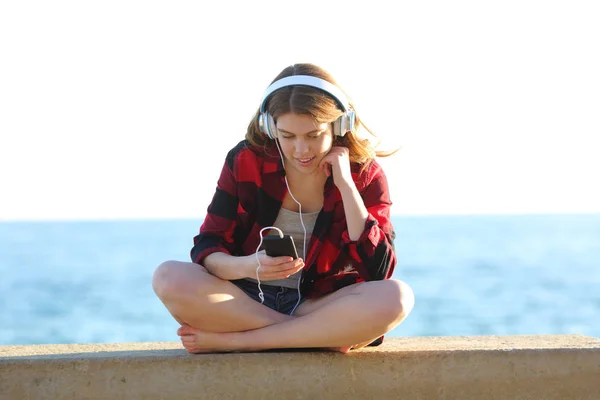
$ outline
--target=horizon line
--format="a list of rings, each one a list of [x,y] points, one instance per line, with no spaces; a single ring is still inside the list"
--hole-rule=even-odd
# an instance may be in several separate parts
[[[205,216],[179,216],[175,217],[161,216],[135,217],[86,217],[78,218],[74,217],[58,218],[14,218],[6,219],[0,216],[0,224],[5,223],[41,223],[64,222],[132,222],[188,221],[195,220],[203,221]],[[538,216],[542,217],[559,216],[600,216],[600,211],[568,211],[550,212],[545,211],[541,212],[483,212],[461,213],[395,213],[391,214],[391,218],[415,218],[438,217],[515,217]]]

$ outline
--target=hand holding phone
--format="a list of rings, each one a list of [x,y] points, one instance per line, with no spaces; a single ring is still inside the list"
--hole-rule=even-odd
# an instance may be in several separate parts
[[[256,257],[262,259],[262,263],[259,261],[260,268],[253,269],[252,274],[247,276],[253,278],[258,274],[261,281],[284,279],[300,271],[304,266],[304,261],[299,258],[292,238],[289,234],[282,237],[276,235],[263,236],[262,250],[256,253]]]

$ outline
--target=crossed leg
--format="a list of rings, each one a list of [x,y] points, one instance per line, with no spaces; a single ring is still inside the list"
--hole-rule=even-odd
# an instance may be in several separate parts
[[[409,286],[403,282],[393,280],[365,282],[349,286],[317,299],[309,299],[300,305],[293,316],[281,314],[251,299],[231,282],[218,279],[198,264],[170,261],[162,264],[157,268],[153,280],[154,289],[169,311],[182,326],[178,331],[184,346],[191,353],[230,351],[253,351],[280,348],[329,348],[344,352],[352,348],[366,344],[397,326],[410,312],[414,304],[414,296]]]

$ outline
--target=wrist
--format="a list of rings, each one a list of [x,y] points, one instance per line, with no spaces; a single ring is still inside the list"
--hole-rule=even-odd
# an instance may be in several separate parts
[[[254,275],[253,267],[255,269],[256,262],[253,254],[249,256],[235,256],[221,252],[217,252],[208,255],[204,260],[204,267],[213,275],[224,280],[234,280],[243,279]]]
[[[239,276],[237,279],[253,278],[255,276],[255,272],[257,265],[256,258],[255,254],[251,254],[244,256],[240,257],[241,267],[236,270],[238,272]]]

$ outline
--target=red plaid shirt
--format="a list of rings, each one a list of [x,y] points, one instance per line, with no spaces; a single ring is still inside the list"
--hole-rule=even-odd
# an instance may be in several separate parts
[[[396,263],[393,242],[395,235],[390,219],[390,201],[386,177],[379,164],[375,160],[363,173],[359,173],[359,164],[351,163],[352,177],[369,213],[363,232],[357,241],[350,240],[341,195],[330,176],[325,183],[323,207],[318,216],[307,248],[305,264],[301,280],[301,293],[307,297],[317,297],[358,282],[387,279],[391,277]],[[284,178],[285,174],[278,151],[274,146],[267,150],[253,146],[244,140],[228,153],[217,185],[217,189],[191,251],[191,260],[201,265],[205,257],[215,252],[221,252],[236,256],[254,254],[260,241],[259,233],[263,227],[272,226],[278,214],[287,191]]]

